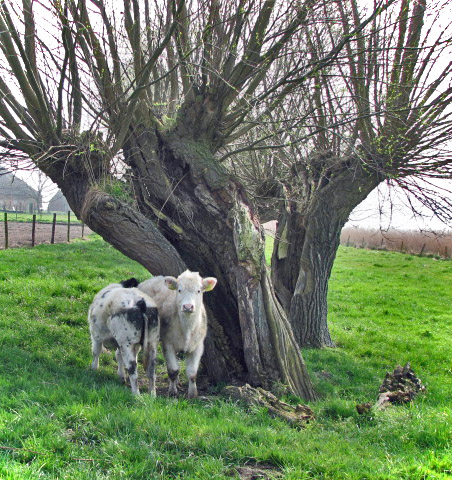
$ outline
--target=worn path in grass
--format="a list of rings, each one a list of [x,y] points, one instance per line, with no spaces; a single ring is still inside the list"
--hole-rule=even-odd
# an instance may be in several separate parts
[[[0,478],[9,480],[36,479],[114,480],[171,479],[219,479],[242,478],[250,470],[268,477],[295,480],[450,480],[452,473],[451,427],[452,355],[452,262],[391,253],[340,248],[330,284],[330,327],[338,348],[303,352],[321,401],[309,404],[318,418],[301,431],[270,417],[264,408],[249,408],[212,394],[221,388],[211,386],[209,400],[169,399],[163,396],[153,399],[145,394],[136,399],[117,379],[113,354],[103,354],[98,372],[90,371],[91,354],[86,312],[95,293],[106,284],[134,276],[142,280],[148,273],[96,237],[75,243],[0,251],[0,447]],[[408,360],[428,391],[410,404],[362,416],[355,410],[355,404],[375,400],[385,372]],[[158,373],[162,383],[167,382],[163,360],[159,354]],[[285,400],[295,403],[301,401],[286,395]]]

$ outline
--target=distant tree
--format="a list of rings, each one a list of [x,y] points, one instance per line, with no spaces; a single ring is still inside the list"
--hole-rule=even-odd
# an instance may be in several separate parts
[[[34,187],[35,194],[34,195],[34,199],[36,200],[38,208],[38,213],[42,213],[44,199],[48,198],[54,194],[57,190],[57,188],[50,178],[44,174],[40,169],[36,171],[31,171],[27,176],[23,176],[24,180],[30,185]]]

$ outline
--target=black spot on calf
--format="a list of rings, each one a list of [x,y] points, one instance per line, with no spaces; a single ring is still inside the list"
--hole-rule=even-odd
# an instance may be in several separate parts
[[[136,361],[131,361],[127,370],[129,374],[129,375],[133,375],[136,371],[137,365]]]
[[[157,327],[159,318],[158,317],[158,309],[155,307],[147,307],[146,310],[146,315],[148,319],[150,329]]]
[[[143,311],[137,306],[137,307],[129,309],[124,313],[127,315],[127,320],[134,326],[136,330],[141,331],[143,330],[144,324],[144,320]]]
[[[132,288],[137,287],[139,283],[137,279],[133,277],[132,278],[120,282],[123,288]]]

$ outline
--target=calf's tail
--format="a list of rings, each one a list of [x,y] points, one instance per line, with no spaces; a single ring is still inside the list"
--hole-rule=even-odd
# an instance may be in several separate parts
[[[147,306],[144,299],[142,299],[144,306],[145,318],[143,331],[142,335],[143,359],[143,367],[146,373],[149,365],[151,351],[155,350],[157,346],[156,343],[156,339],[158,340],[158,331],[156,337],[156,331],[154,330],[159,328],[159,323],[158,312],[157,308]]]

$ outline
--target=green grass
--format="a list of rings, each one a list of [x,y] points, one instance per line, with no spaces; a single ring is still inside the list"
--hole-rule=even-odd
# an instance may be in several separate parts
[[[33,219],[33,214],[25,213],[8,213],[7,215],[8,221],[15,222],[27,223],[31,223]],[[36,213],[36,221],[42,223],[53,223],[53,213]],[[67,224],[67,220],[68,216],[64,213],[57,213],[56,220],[57,223],[63,223]],[[71,213],[70,219],[72,223],[81,223],[73,213]],[[0,220],[3,224],[4,218],[4,212],[0,212]]]
[[[88,307],[95,293],[106,284],[134,276],[145,279],[146,271],[96,237],[67,244],[0,251],[0,446],[14,449],[0,449],[0,479],[191,479],[234,478],[235,467],[256,463],[271,465],[286,479],[344,479],[415,480],[452,478],[451,426],[452,358],[451,336],[452,320],[452,263],[394,253],[340,248],[329,290],[331,331],[338,348],[303,352],[321,401],[310,404],[318,419],[303,430],[295,429],[258,408],[248,408],[213,396],[209,401],[142,397],[134,399],[128,389],[118,383],[113,355],[102,355],[100,371],[92,373],[89,334],[86,319]],[[408,361],[427,387],[426,394],[416,398],[414,403],[359,417],[355,404],[375,400],[384,372]]]

